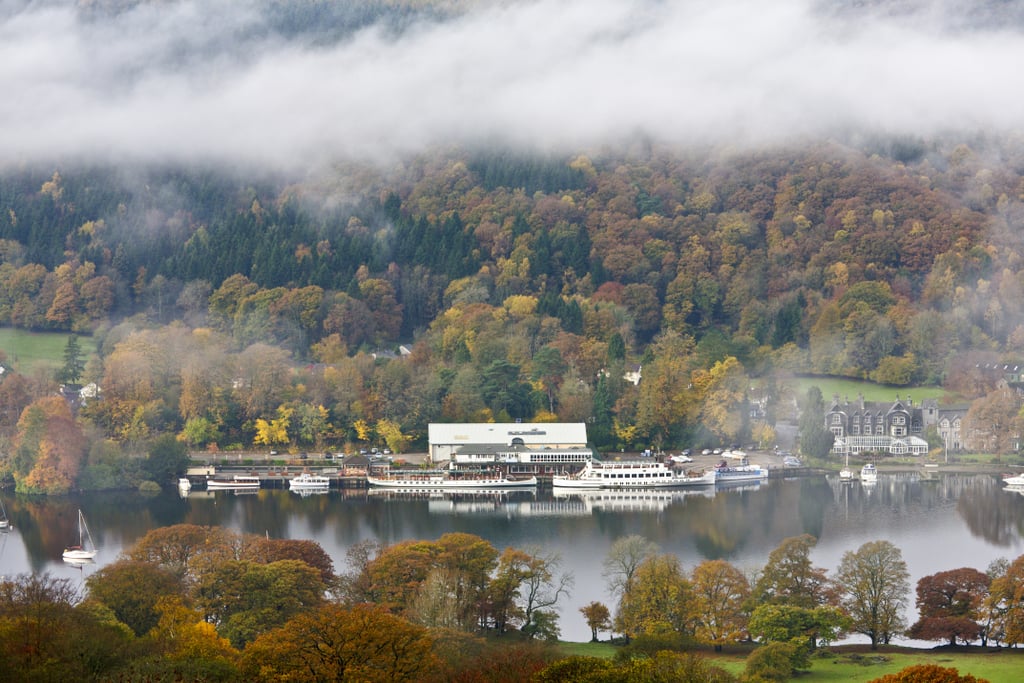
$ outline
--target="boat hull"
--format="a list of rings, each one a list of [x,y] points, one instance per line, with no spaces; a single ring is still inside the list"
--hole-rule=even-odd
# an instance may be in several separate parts
[[[73,561],[82,561],[94,559],[98,551],[92,550],[74,550],[70,549],[64,551],[62,556],[64,560]]]
[[[750,466],[746,467],[721,469],[716,470],[715,475],[715,484],[724,485],[734,483],[762,481],[768,478],[768,471],[758,466]]]
[[[524,479],[489,478],[473,479],[466,478],[426,477],[421,479],[407,478],[391,478],[367,476],[367,481],[370,486],[401,490],[470,490],[524,488],[534,487],[538,484],[535,476]]]
[[[211,490],[228,490],[249,489],[254,490],[260,488],[260,481],[216,480],[211,479],[207,481],[207,488]]]

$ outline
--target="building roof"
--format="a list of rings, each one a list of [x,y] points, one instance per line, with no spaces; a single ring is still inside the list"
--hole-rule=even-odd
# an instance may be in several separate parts
[[[463,445],[476,444],[511,444],[514,439],[521,439],[525,446],[537,445],[574,443],[587,444],[586,423],[431,423],[428,427],[428,437],[430,445],[443,444]]]

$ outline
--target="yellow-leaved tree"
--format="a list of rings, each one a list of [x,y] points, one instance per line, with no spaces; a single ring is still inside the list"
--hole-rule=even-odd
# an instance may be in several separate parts
[[[254,438],[254,444],[271,446],[289,443],[288,431],[294,409],[286,406],[279,406],[277,410],[278,417],[269,421],[260,418],[255,421],[256,434]]]
[[[408,450],[410,439],[408,435],[402,433],[400,425],[396,422],[385,418],[380,420],[376,423],[375,430],[378,436],[384,440],[390,450],[397,454],[405,452]]]

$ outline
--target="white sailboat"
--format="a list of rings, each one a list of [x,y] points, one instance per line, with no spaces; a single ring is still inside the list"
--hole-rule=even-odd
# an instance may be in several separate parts
[[[95,546],[85,521],[84,515],[79,508],[78,512],[79,542],[77,545],[70,546],[63,551],[63,559],[67,561],[76,562],[91,560],[95,557],[98,551]]]
[[[854,477],[854,473],[849,466],[849,453],[846,454],[845,466],[840,470],[839,475],[840,481],[852,481]]]
[[[6,512],[6,510],[3,504],[2,499],[0,499],[0,531],[7,531],[11,529],[11,524]]]

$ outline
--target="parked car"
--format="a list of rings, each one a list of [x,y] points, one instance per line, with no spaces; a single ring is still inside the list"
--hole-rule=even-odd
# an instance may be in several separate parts
[[[704,455],[711,455],[711,450],[706,448],[702,450],[701,454]]]
[[[692,463],[693,461],[692,457],[681,453],[681,454],[670,457],[671,461],[679,464]]]
[[[783,462],[784,466],[789,467],[801,467],[802,465],[801,461],[795,456],[790,455],[783,458]]]

